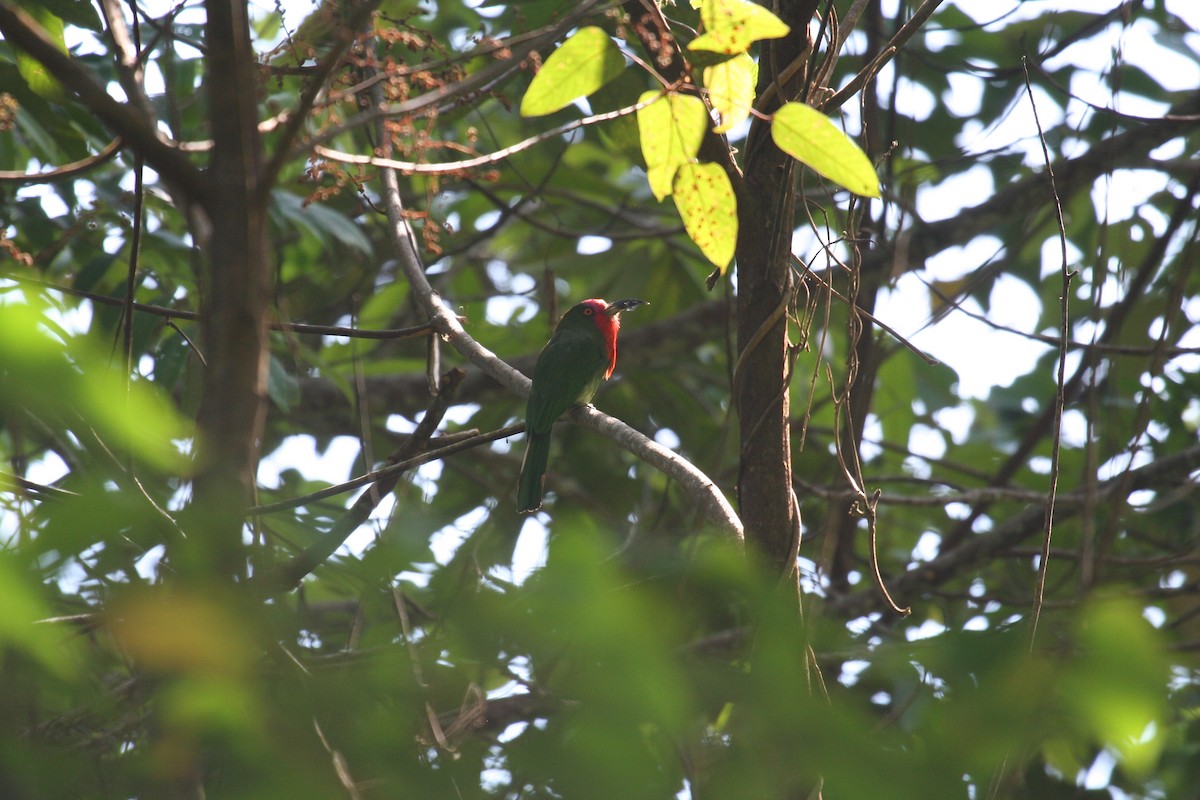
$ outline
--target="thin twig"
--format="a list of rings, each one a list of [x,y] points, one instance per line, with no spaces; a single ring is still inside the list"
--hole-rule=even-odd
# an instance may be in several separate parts
[[[379,4],[379,0],[362,0],[347,19],[339,23],[337,31],[330,48],[307,81],[298,102],[286,121],[281,135],[275,146],[275,150],[264,171],[262,185],[267,188],[274,184],[282,168],[293,156],[289,148],[299,135],[318,96],[324,87],[327,78],[341,61],[343,53],[353,43],[358,29],[364,25]]]
[[[466,372],[456,368],[447,372],[442,378],[440,390],[413,433],[387,460],[389,467],[372,473],[375,477],[369,490],[361,494],[352,506],[344,512],[320,538],[266,578],[268,589],[293,588],[306,576],[332,556],[351,534],[363,524],[378,505],[396,486],[403,471],[415,465],[413,455],[426,448],[430,439],[446,413]],[[448,449],[443,447],[442,454]]]
[[[822,104],[822,108],[826,111],[838,108],[859,91],[870,77],[887,63],[919,30],[942,2],[942,0],[925,0],[921,5],[896,33],[879,54],[861,71],[826,103]]]
[[[494,164],[543,142],[583,127],[633,114],[658,100],[659,94],[652,99],[613,111],[587,116],[530,137],[493,153],[459,161],[444,163],[427,163],[404,161],[342,152],[317,144],[313,149],[316,154],[332,161],[358,165],[367,165],[414,174],[448,174]]]
[[[347,132],[390,117],[410,116],[444,103],[453,106],[463,103],[469,95],[484,92],[521,67],[531,52],[554,42],[565,32],[576,26],[594,10],[600,0],[584,0],[566,16],[538,31],[511,40],[508,58],[494,62],[468,75],[461,80],[399,103],[372,103],[373,107],[298,143],[292,152],[293,156],[306,154],[314,147],[336,138]]]
[[[121,148],[124,139],[118,136],[97,153],[46,171],[35,173],[20,171],[0,170],[0,182],[13,182],[30,185],[53,182],[76,177],[112,159]]]
[[[349,492],[393,475],[397,475],[408,470],[484,444],[524,432],[524,423],[518,423],[485,433],[438,448],[370,472],[346,482],[330,486],[325,489],[298,497],[253,507],[247,510],[247,515],[262,515],[308,505],[329,497]]]
[[[1044,534],[1030,628],[1030,650],[1033,650],[1038,624],[1044,601],[1044,594],[1049,560],[1060,460],[1062,419],[1065,401],[1066,366],[1067,348],[1060,345],[1058,357],[1055,403],[1051,441],[1051,461],[1044,520]],[[1055,181],[1052,163],[1040,121],[1029,77],[1027,57],[1022,55],[1022,63],[1025,67],[1025,84],[1044,158],[1058,226],[1061,253],[1060,339],[1065,343],[1070,338],[1069,315],[1070,284],[1075,273],[1070,270],[1065,222]]]
[[[919,357],[930,366],[937,366],[940,362],[923,351],[893,328],[880,320],[869,312],[861,308],[856,308],[855,312],[886,332],[907,349]],[[833,287],[832,283],[813,270],[799,257],[793,254],[791,259],[800,266],[834,297],[849,306],[850,300]]]

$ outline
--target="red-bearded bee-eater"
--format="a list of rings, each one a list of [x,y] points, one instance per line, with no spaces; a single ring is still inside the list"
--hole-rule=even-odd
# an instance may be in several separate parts
[[[563,315],[553,335],[539,355],[532,378],[532,388],[526,411],[527,444],[518,487],[517,511],[524,514],[536,512],[542,505],[544,479],[549,455],[551,430],[556,420],[571,406],[589,404],[602,380],[610,378],[616,364],[620,314],[648,302],[643,300],[627,299],[608,303],[602,299],[588,299],[574,306]]]

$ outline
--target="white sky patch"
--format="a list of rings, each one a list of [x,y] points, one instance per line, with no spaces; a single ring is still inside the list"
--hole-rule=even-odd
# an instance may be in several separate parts
[[[964,313],[952,310],[932,326],[921,328],[929,318],[931,304],[929,282],[953,282],[971,273],[996,254],[998,242],[991,237],[978,237],[963,248],[952,248],[926,261],[924,272],[903,275],[894,288],[881,294],[875,314],[911,341],[914,345],[955,370],[959,377],[958,393],[965,398],[984,398],[995,385],[1005,386],[1028,371],[1029,365],[1046,351],[1047,346],[1016,334],[998,330]],[[1040,300],[1032,288],[1019,279],[1002,276],[994,285],[989,297],[990,315],[998,322],[1024,332],[1033,332],[1040,313]],[[985,312],[974,299],[965,299],[962,307],[978,315]]]
[[[927,620],[917,627],[912,627],[905,629],[905,636],[907,640],[911,642],[935,637],[943,633],[947,630],[944,625],[933,620]]]
[[[524,521],[514,549],[512,567],[512,580],[514,584],[521,585],[535,572],[545,566],[548,555],[548,546],[549,534],[547,528],[534,514]]]
[[[912,557],[914,561],[926,562],[930,561],[937,557],[941,541],[941,537],[934,533],[927,531],[921,534],[921,535],[912,551]]]
[[[360,448],[358,440],[347,436],[335,437],[323,453],[317,451],[315,438],[307,435],[289,436],[267,457],[260,462],[258,474],[259,484],[267,488],[277,488],[280,484],[280,474],[283,469],[296,469],[306,480],[329,480],[333,475],[335,480],[346,480],[352,476],[352,471],[359,456]]]
[[[672,430],[667,428],[661,428],[654,433],[654,440],[665,447],[676,451],[681,446],[681,441],[677,434]]]
[[[579,255],[592,255],[602,253],[611,249],[612,245],[612,240],[607,237],[588,235],[580,238],[577,244],[576,250]]]

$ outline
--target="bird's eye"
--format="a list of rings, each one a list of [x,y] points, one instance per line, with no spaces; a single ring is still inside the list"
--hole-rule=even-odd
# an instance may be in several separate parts
[[[584,310],[584,314],[590,316],[594,313],[593,309],[589,308],[585,308]]]

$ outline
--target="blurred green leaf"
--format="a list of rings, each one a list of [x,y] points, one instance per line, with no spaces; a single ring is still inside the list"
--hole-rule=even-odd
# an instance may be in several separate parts
[[[81,663],[78,659],[80,655],[73,645],[63,640],[67,632],[45,621],[52,615],[40,595],[36,584],[30,583],[16,559],[5,553],[0,553],[0,605],[6,610],[0,617],[0,669],[3,668],[6,652],[15,651],[34,659],[41,667],[56,677],[64,678],[76,675]]]
[[[160,469],[180,472],[185,461],[174,442],[187,436],[187,426],[165,398],[144,381],[129,381],[109,366],[108,357],[94,351],[89,343],[78,337],[68,338],[50,333],[57,328],[45,310],[26,304],[8,303],[0,317],[0,374],[4,375],[7,390],[0,402],[9,409],[23,406],[71,420],[77,418],[110,440],[111,445],[126,449]]]
[[[47,100],[61,102],[66,96],[65,88],[39,61],[23,51],[19,51],[16,56],[16,64],[18,72],[32,91]],[[36,5],[26,10],[41,27],[44,35],[64,53],[68,52],[65,40],[63,21],[46,7]]]

